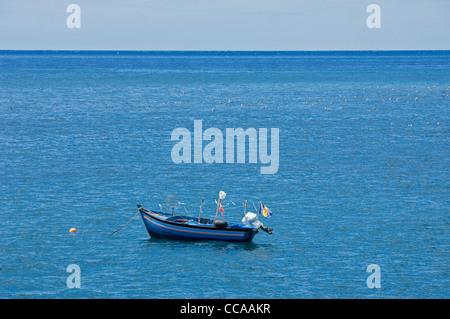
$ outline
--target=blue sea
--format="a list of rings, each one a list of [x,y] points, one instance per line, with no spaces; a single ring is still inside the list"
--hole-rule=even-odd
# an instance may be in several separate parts
[[[1,205],[0,252],[0,298],[317,298],[448,298],[450,294],[449,132],[450,98],[450,51],[306,52],[258,52],[0,51],[0,201]],[[110,235],[137,214],[136,203],[150,209],[167,210],[166,197],[174,194],[185,204],[174,209],[177,214],[197,215],[203,197],[205,217],[214,217],[218,193],[226,191],[224,219],[240,223],[245,199],[251,212],[262,201],[273,213],[272,218],[259,217],[274,233],[261,232],[249,243],[179,241],[150,238],[139,215],[113,236]],[[170,136],[175,129],[184,128],[194,133],[194,120],[202,120],[203,129],[216,128],[225,134],[227,128],[279,128],[279,168],[275,174],[261,174],[262,162],[251,163],[247,155],[245,163],[174,163],[171,153],[175,143]],[[80,288],[68,288],[68,267],[74,263],[80,267]],[[368,267],[373,264],[379,265],[380,288],[368,288]]]

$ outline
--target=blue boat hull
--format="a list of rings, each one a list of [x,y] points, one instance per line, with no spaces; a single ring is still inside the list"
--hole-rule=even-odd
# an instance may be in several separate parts
[[[151,237],[156,237],[183,240],[216,240],[225,241],[246,242],[251,241],[258,231],[255,228],[237,224],[221,229],[217,228],[211,224],[181,223],[168,221],[166,216],[162,216],[158,213],[146,210],[145,211],[140,209],[140,212],[145,225],[148,232]]]

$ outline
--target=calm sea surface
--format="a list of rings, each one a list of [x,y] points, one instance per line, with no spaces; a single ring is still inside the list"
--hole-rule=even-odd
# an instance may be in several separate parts
[[[0,51],[0,298],[448,298],[450,294],[449,132],[450,98],[450,52],[36,52]],[[260,231],[251,243],[190,242],[150,239],[139,216],[113,236],[109,235],[133,217],[138,203],[157,210],[169,194],[177,194],[190,214],[195,215],[204,196],[206,216],[213,217],[219,190],[227,192],[225,219],[239,223],[243,216],[242,203],[248,199],[250,211],[261,200],[273,211],[273,218],[259,218],[275,231],[272,236]],[[268,176],[260,173],[263,163],[213,163],[173,163],[171,131],[183,127],[193,133],[194,120],[202,120],[203,130],[213,127],[225,133],[227,128],[279,128],[279,172]],[[368,265],[377,263],[381,272],[381,289],[367,287]],[[81,289],[67,287],[68,265],[77,264],[81,270]],[[79,232],[68,233],[73,226]]]

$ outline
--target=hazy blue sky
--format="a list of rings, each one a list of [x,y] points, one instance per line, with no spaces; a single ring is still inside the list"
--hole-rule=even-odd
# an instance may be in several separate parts
[[[73,49],[77,50],[92,49],[121,50],[378,50],[450,49],[450,0],[341,0],[139,0],[0,0],[0,49]],[[81,8],[81,29],[68,29],[66,19],[70,14],[65,11],[70,3],[78,4]],[[366,12],[367,5],[374,3],[381,7],[381,29],[368,29],[366,19],[371,14]]]

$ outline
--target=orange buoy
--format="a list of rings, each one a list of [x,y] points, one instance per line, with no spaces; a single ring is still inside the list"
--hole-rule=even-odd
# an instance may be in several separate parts
[[[72,228],[68,231],[72,233],[76,232],[78,231],[74,228]]]

